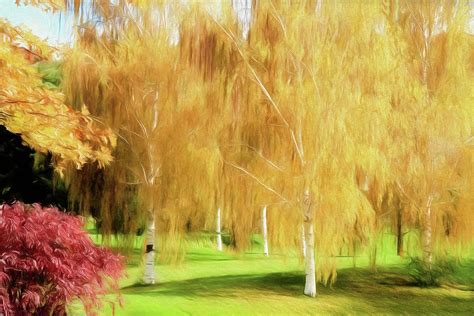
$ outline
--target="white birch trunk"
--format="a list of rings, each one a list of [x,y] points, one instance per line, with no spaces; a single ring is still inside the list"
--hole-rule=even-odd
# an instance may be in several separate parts
[[[267,206],[265,205],[262,210],[262,226],[263,244],[263,251],[265,256],[268,256],[269,252],[268,247],[267,226],[267,216],[266,218],[267,210]]]
[[[305,236],[305,250],[306,254],[305,259],[305,272],[306,276],[305,283],[304,294],[311,297],[316,297],[316,276],[315,265],[314,236],[313,223],[306,223]]]
[[[154,247],[155,241],[155,218],[153,214],[149,220],[147,224],[146,237],[146,243],[145,264],[145,268],[143,282],[146,284],[155,284],[155,273],[154,269],[155,255]]]
[[[370,267],[372,272],[377,272],[377,242],[375,239],[371,247],[371,252],[369,257],[370,263]]]
[[[146,284],[156,284],[154,268],[155,260],[155,251],[154,247],[155,243],[155,200],[153,195],[150,195],[149,217],[147,222],[146,239],[145,266],[143,278],[143,282]],[[153,188],[155,182],[155,178],[158,170],[156,165],[155,156],[154,158],[155,148],[153,143],[148,140],[150,142],[148,148],[148,157],[149,167],[148,172],[144,174],[146,183],[149,189]],[[155,98],[153,102],[153,120],[151,128],[151,133],[157,129],[159,115],[158,106],[158,92],[155,92]],[[148,136],[148,131],[144,133]],[[142,164],[143,171],[145,171],[145,169]],[[149,194],[154,194],[151,190]]]
[[[430,196],[427,203],[425,212],[424,216],[424,220],[422,234],[423,261],[431,266],[432,262],[432,235],[431,212],[431,207],[433,198],[434,197]]]
[[[368,177],[366,174],[364,178],[364,182],[362,188],[362,189],[364,192],[368,192],[369,190],[369,184]]]
[[[303,201],[304,219],[304,230],[305,252],[305,275],[306,273],[304,294],[311,297],[315,297],[317,293],[316,292],[316,281],[315,258],[314,229],[313,224],[313,215],[312,202],[310,193],[309,189],[305,189]]]
[[[301,235],[302,247],[302,251],[303,257],[306,257],[306,249],[305,234],[304,223],[301,227]]]
[[[322,0],[317,0],[316,2],[316,6],[315,10],[317,15],[320,16],[322,13]]]
[[[217,225],[216,229],[217,237],[217,249],[218,251],[222,251],[223,249],[222,239],[221,228],[221,210],[222,209],[218,208],[217,213]]]

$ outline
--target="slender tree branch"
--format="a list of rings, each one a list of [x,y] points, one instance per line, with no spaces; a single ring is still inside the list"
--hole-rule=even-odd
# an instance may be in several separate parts
[[[242,167],[239,166],[233,163],[228,162],[224,160],[225,163],[241,171],[253,179],[262,186],[269,191],[275,194],[283,200],[283,201],[288,202],[290,201],[275,190],[267,185],[259,179],[254,175]]]
[[[250,64],[242,51],[239,46],[236,40],[234,35],[226,30],[219,21],[217,21],[210,13],[209,15],[211,18],[222,30],[226,34],[236,47],[240,55],[257,82],[258,85],[270,103],[277,113],[278,115],[290,132],[291,138],[300,159],[301,164],[304,165],[304,160],[301,149],[300,149],[295,137],[294,132],[289,123],[285,118],[282,113],[278,106],[263,83],[254,69]]]
[[[415,201],[408,195],[399,182],[400,181],[396,181],[397,187],[398,185],[399,190],[406,198],[410,200],[417,209],[420,210],[420,209],[417,202],[416,204],[416,201]]]

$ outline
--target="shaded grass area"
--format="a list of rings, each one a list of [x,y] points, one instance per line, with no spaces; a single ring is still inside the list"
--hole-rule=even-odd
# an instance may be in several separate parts
[[[316,315],[339,314],[391,314],[474,315],[474,260],[466,261],[457,269],[455,274],[446,277],[441,288],[421,288],[414,285],[403,260],[394,255],[388,254],[381,261],[377,272],[372,272],[368,267],[368,258],[362,255],[357,259],[357,267],[353,267],[353,259],[344,255],[337,259],[339,268],[337,282],[331,288],[318,284],[318,298],[303,297],[304,279],[303,264],[298,257],[275,254],[265,258],[260,252],[258,240],[248,253],[238,255],[231,252],[216,252],[211,243],[199,241],[190,244],[184,262],[178,265],[166,264],[157,264],[156,269],[159,283],[149,286],[140,285],[141,268],[140,261],[140,250],[136,249],[131,255],[127,267],[128,278],[121,282],[125,308],[116,310],[116,315]],[[105,306],[100,315],[111,315],[112,311],[109,306]],[[78,309],[73,310],[72,315],[81,315]]]
[[[373,274],[365,269],[350,268],[341,270],[337,285],[331,288],[319,286],[319,295],[315,300],[302,296],[304,277],[300,271],[280,272],[261,274],[243,274],[203,277],[193,279],[165,282],[152,286],[131,285],[123,288],[123,294],[131,301],[143,300],[147,306],[139,311],[130,306],[125,306],[125,314],[136,315],[144,310],[150,315],[161,315],[168,312],[172,314],[215,315],[223,313],[227,315],[298,314],[362,314],[366,313],[389,314],[441,314],[472,315],[474,308],[474,297],[472,291],[462,291],[451,288],[422,289],[412,285],[410,280],[401,273],[400,269],[387,269]]]

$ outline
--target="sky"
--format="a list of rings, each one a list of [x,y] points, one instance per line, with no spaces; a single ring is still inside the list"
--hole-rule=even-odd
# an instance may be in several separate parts
[[[58,45],[72,42],[72,31],[73,19],[71,15],[66,15],[63,13],[59,13],[43,12],[42,10],[32,6],[15,5],[15,0],[0,0],[0,18],[5,18],[11,22],[15,26],[23,24],[30,28],[34,34],[43,39],[46,39],[52,45]]]
[[[71,14],[58,13],[44,12],[37,8],[30,6],[16,5],[14,0],[0,0],[0,18],[6,18],[14,25],[18,25],[23,24],[27,26],[38,36],[43,39],[46,39],[52,45],[58,45],[72,42],[72,31],[73,19]],[[469,0],[470,8],[470,15],[469,30],[470,34],[474,34],[474,0]],[[232,0],[245,8],[248,4],[249,0]],[[202,0],[212,2],[215,0]],[[242,19],[243,15],[238,17]]]

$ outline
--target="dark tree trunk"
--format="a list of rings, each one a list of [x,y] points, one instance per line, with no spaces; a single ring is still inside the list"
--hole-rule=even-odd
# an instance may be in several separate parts
[[[403,240],[402,223],[402,209],[400,206],[397,210],[397,252],[398,256],[402,257],[404,256],[404,252],[403,248],[404,248]]]

